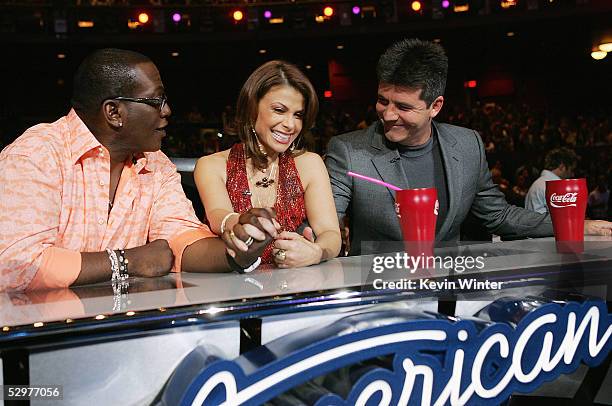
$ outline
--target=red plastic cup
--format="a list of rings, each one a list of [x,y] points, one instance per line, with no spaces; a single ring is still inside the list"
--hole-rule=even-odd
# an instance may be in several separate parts
[[[414,256],[422,255],[429,256],[433,256],[433,248],[435,239],[436,223],[439,207],[436,188],[421,188],[396,191],[396,211],[400,224],[406,249],[409,255]]]
[[[584,223],[587,204],[588,192],[586,180],[584,177],[579,179],[567,179],[546,181],[546,201],[553,224],[553,228],[558,251],[566,253],[571,252],[578,253],[584,251]]]

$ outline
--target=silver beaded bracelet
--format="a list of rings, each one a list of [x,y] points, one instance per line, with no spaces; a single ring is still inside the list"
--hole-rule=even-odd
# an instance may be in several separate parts
[[[113,296],[114,302],[113,307],[113,311],[120,311],[125,310],[127,303],[127,295],[129,286],[127,268],[127,258],[125,258],[124,251],[119,249],[119,256],[116,251],[107,248],[106,251],[109,256],[112,274],[111,279],[113,291]]]
[[[119,262],[117,255],[117,253],[109,248],[106,248],[106,251],[109,256],[109,258],[111,265],[111,270],[112,274],[111,279],[112,281],[116,281],[121,280],[121,276]]]
[[[125,255],[125,251],[122,249],[116,251],[118,251],[119,274],[120,273],[122,279],[128,278],[129,277],[128,270],[128,264],[129,262]]]

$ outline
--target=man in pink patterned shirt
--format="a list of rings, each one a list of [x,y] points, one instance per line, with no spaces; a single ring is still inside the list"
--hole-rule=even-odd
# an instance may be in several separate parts
[[[170,111],[158,70],[149,58],[135,52],[113,49],[95,51],[82,63],[75,75],[72,110],[54,123],[35,125],[0,152],[0,289],[42,289],[90,283],[130,276],[154,277],[164,275],[172,270],[198,272],[250,269],[276,231],[270,211],[261,209],[242,214],[233,235],[249,245],[248,251],[237,250],[230,239],[221,240],[196,218],[191,204],[184,194],[176,168],[160,149]]]

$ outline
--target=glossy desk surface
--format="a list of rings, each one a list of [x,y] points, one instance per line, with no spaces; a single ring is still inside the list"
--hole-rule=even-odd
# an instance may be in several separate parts
[[[371,274],[373,255],[339,258],[312,267],[293,269],[261,268],[250,274],[172,274],[162,278],[130,280],[128,294],[120,298],[114,297],[110,282],[68,289],[39,292],[0,292],[0,343],[18,340],[22,337],[85,326],[90,329],[114,321],[176,319],[222,320],[232,314],[236,317],[253,312],[285,313],[319,308],[324,305],[343,306],[363,304],[388,300],[403,300],[420,296],[418,291],[372,290],[371,279],[378,276]],[[526,285],[545,284],[547,275],[558,275],[568,269],[579,270],[579,283],[589,280],[605,281],[609,269],[612,273],[612,239],[592,237],[585,242],[584,253],[577,255],[557,254],[553,238],[547,238],[461,246],[470,255],[484,256],[485,269],[473,272],[483,278],[505,281],[505,288],[514,288]],[[405,272],[400,277],[417,279],[430,278],[443,279],[449,275],[448,271],[436,269],[425,275],[419,270],[413,274]],[[425,296],[434,297],[449,293],[443,290],[426,292]],[[503,289],[496,292],[486,292],[495,295],[504,295]],[[461,276],[472,275],[471,271],[465,271]],[[435,255],[444,255],[437,250]]]

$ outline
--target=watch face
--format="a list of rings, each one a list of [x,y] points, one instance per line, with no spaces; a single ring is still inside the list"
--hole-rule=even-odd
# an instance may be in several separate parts
[[[244,273],[249,273],[255,270],[261,263],[261,257],[258,257],[252,265],[242,271]]]
[[[238,264],[232,256],[227,252],[226,253],[227,260],[231,270],[240,273],[240,274],[252,272],[254,270],[261,264],[261,257],[258,257],[252,264],[245,268],[244,268]]]

